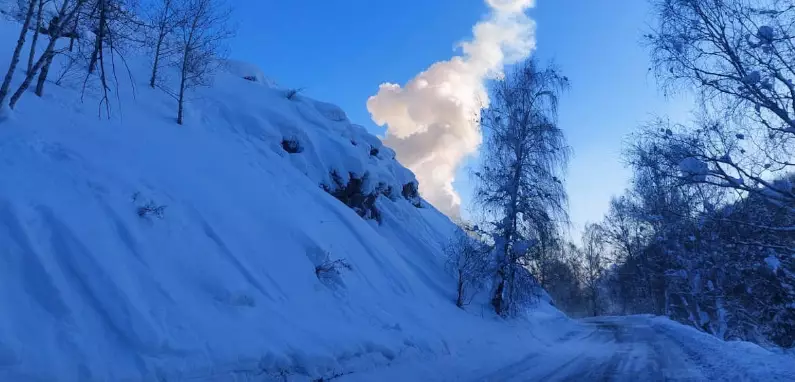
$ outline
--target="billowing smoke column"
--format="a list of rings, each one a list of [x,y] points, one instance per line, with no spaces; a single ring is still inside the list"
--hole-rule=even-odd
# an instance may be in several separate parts
[[[500,77],[505,66],[527,57],[535,47],[535,23],[524,13],[534,5],[534,0],[485,0],[490,9],[489,16],[473,27],[473,38],[460,44],[463,54],[434,64],[408,82],[404,87],[390,83],[381,84],[377,95],[370,97],[366,105],[374,121],[379,125],[387,125],[385,143],[396,151],[399,161],[416,174],[423,197],[450,217],[459,218],[461,201],[453,186],[457,169],[468,156],[476,152],[482,140],[479,124],[481,107],[488,107],[489,100],[485,85],[486,80]]]

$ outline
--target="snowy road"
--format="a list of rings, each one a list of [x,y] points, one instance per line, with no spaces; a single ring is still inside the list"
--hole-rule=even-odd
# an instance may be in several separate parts
[[[596,382],[605,381],[630,381],[635,382],[658,381],[795,381],[795,355],[768,350],[747,342],[724,342],[712,336],[663,318],[647,316],[629,316],[625,317],[608,317],[572,322],[571,326],[563,323],[542,326],[534,329],[538,337],[522,339],[517,346],[504,346],[496,343],[486,348],[476,346],[470,350],[457,351],[448,356],[417,362],[398,364],[364,373],[354,373],[338,380],[346,382],[380,381],[475,382],[576,381]]]
[[[692,336],[676,327],[657,324],[647,317],[595,318],[584,323],[587,329],[564,340],[560,345],[545,352],[531,354],[520,361],[487,374],[477,377],[472,381],[791,381],[795,380],[795,368],[775,362],[774,368],[740,361],[743,356],[742,348],[725,349],[726,343],[719,349],[712,348],[717,341]],[[785,362],[791,359],[782,358]]]

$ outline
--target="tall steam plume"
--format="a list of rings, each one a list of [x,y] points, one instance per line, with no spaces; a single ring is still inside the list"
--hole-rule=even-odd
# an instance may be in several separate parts
[[[385,144],[393,148],[401,162],[416,174],[423,197],[450,217],[459,218],[461,199],[453,187],[456,172],[466,157],[476,152],[482,140],[479,123],[481,107],[488,107],[489,99],[485,84],[487,80],[501,77],[505,66],[527,57],[535,47],[535,23],[524,13],[534,5],[535,0],[485,0],[490,9],[488,16],[473,27],[473,39],[459,44],[463,54],[446,61],[437,62],[408,82],[404,87],[390,83],[381,84],[378,94],[369,98],[367,105],[373,119],[379,126],[387,125]]]

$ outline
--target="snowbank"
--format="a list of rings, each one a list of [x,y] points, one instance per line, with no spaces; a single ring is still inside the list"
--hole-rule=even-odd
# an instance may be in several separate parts
[[[655,329],[666,334],[685,349],[689,357],[702,367],[701,373],[713,380],[717,380],[715,376],[724,376],[730,371],[736,374],[734,380],[769,380],[771,375],[792,375],[795,363],[795,355],[787,353],[779,349],[766,349],[754,343],[742,341],[723,341],[712,335],[700,331],[690,326],[685,326],[666,317],[649,317],[643,317],[648,320]]]
[[[185,127],[174,123],[175,103],[167,94],[146,87],[146,59],[129,58],[136,86],[122,82],[111,120],[97,117],[98,99],[91,89],[81,103],[81,80],[48,85],[45,98],[27,94],[13,114],[0,125],[0,247],[2,254],[0,301],[0,380],[118,381],[123,380],[234,380],[252,377],[306,379],[361,372],[385,365],[446,356],[477,345],[480,352],[498,354],[521,345],[545,321],[568,326],[566,319],[547,305],[533,318],[508,324],[474,308],[468,313],[453,306],[454,281],[442,270],[441,247],[454,228],[450,220],[406,190],[415,184],[414,175],[395,160],[393,151],[348,119],[340,108],[301,96],[287,97],[284,90],[270,86],[256,67],[233,62],[215,77],[215,85],[191,95]],[[361,193],[374,199],[382,223],[366,219],[328,193],[353,179],[361,179]],[[10,52],[17,25],[0,22],[0,52]],[[316,269],[324,263],[343,259],[352,269],[321,275]]]

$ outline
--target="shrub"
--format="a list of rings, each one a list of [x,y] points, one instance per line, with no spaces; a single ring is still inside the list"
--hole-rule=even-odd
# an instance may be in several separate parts
[[[305,89],[301,88],[295,88],[291,89],[288,89],[285,94],[286,98],[289,100],[293,100]]]
[[[342,270],[352,270],[352,266],[344,259],[338,259],[333,261],[327,260],[321,264],[316,266],[315,269],[316,276],[320,279],[322,279],[331,275],[340,275]]]
[[[157,205],[151,201],[146,204],[138,207],[137,212],[138,216],[144,218],[144,217],[153,216],[161,220],[164,216],[164,211],[167,206],[161,205]]]
[[[344,288],[345,284],[342,278],[342,273],[345,271],[350,271],[354,268],[344,259],[338,259],[332,260],[329,252],[322,252],[322,255],[318,258],[314,260],[315,266],[315,274],[319,281],[331,288],[335,289]]]
[[[404,198],[412,203],[415,207],[420,208],[422,207],[421,200],[418,190],[418,184],[415,182],[411,182],[404,184],[401,193]]]
[[[286,138],[282,140],[282,148],[288,153],[293,154],[302,152],[303,150],[298,140],[294,138]]]
[[[167,206],[163,205],[157,205],[154,201],[150,200],[146,201],[141,200],[140,192],[133,193],[132,200],[133,202],[139,204],[136,209],[136,212],[139,217],[144,218],[152,216],[161,219],[164,217],[164,212]]]
[[[366,219],[373,219],[380,223],[381,221],[381,215],[375,205],[378,196],[387,190],[378,188],[373,192],[368,194],[364,193],[363,186],[369,175],[366,172],[364,176],[358,177],[353,173],[349,173],[349,179],[346,183],[336,171],[332,171],[331,176],[334,187],[323,186],[324,190],[339,200],[352,209],[360,216]]]

